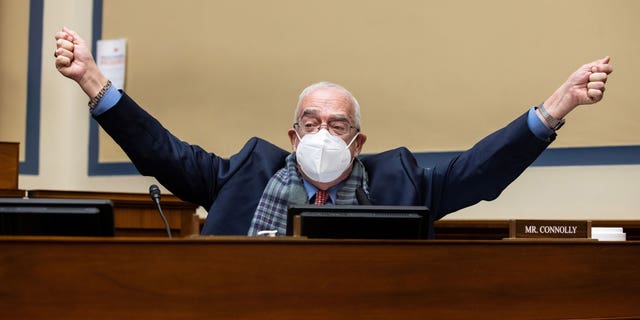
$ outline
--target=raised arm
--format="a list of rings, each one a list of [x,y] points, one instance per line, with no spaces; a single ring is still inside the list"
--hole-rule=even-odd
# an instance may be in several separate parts
[[[552,130],[549,140],[543,140],[533,135],[527,113],[505,127],[483,139],[467,151],[462,153],[452,161],[435,167],[432,174],[433,186],[445,186],[434,189],[432,206],[432,210],[439,218],[450,212],[472,205],[482,200],[493,200],[533,162],[556,137]],[[559,120],[580,105],[592,104],[602,100],[608,75],[613,71],[608,57],[580,66],[542,105],[554,119]],[[548,121],[541,115],[539,107],[535,112],[543,124],[552,127]]]
[[[208,152],[199,147],[183,142],[168,131],[154,118],[140,107],[128,95],[119,93],[111,105],[98,114],[91,113],[100,125],[126,153],[141,174],[154,177],[174,194],[185,200],[207,207],[213,202],[220,184],[218,174],[225,172],[229,161]],[[75,31],[64,28],[55,35],[57,47],[55,53],[55,66],[61,74],[75,81],[92,101],[109,81],[100,70],[91,54],[87,44]]]

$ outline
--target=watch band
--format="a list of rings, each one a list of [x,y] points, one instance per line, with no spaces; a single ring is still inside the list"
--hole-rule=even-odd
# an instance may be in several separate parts
[[[90,99],[88,103],[88,108],[89,106],[90,111],[93,111],[99,102],[105,94],[110,87],[112,86],[112,83],[109,79],[105,85],[104,85],[96,96]]]
[[[565,123],[565,119],[557,119],[550,115],[544,107],[543,103],[537,106],[536,105],[536,109],[540,111],[541,114],[552,130],[556,131],[560,129]]]

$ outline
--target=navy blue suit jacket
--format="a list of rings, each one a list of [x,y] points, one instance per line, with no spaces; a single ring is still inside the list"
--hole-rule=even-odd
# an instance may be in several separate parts
[[[179,140],[124,93],[119,102],[112,108],[95,118],[103,128],[121,147],[130,158],[141,174],[156,177],[158,181],[175,195],[184,200],[207,208],[209,213],[201,234],[236,235],[246,235],[256,207],[267,182],[276,171],[284,167],[286,157],[290,153],[262,139],[252,137],[238,153],[228,159],[224,159],[199,147]],[[534,161],[549,144],[535,137],[528,127],[526,113],[508,125],[485,138],[467,151],[463,152],[449,161],[430,168],[421,168],[407,148],[399,148],[378,154],[362,156],[361,159],[369,176],[369,198],[373,205],[418,205],[430,207],[434,220],[483,200],[493,200]]]

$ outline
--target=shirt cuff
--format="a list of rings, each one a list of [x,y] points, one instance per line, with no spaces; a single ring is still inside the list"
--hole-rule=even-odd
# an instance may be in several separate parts
[[[98,116],[111,108],[120,100],[122,94],[113,84],[105,93],[91,113],[92,116]]]
[[[554,134],[554,131],[545,124],[542,121],[537,115],[535,111],[535,107],[532,107],[529,111],[527,121],[529,127],[533,134],[539,139],[543,141],[549,141],[551,136]]]

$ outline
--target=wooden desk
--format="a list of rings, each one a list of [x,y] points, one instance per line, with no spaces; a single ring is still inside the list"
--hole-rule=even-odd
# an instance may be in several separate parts
[[[16,189],[0,189],[0,197],[7,198],[21,198],[25,196],[25,192],[24,190]]]
[[[27,195],[31,198],[70,198],[93,199],[108,199],[114,202],[114,219],[116,236],[151,236],[166,237],[166,233],[164,223],[159,214],[157,207],[148,194],[138,193],[94,192],[73,191],[29,190]],[[175,236],[189,237],[190,236],[199,235],[199,219],[196,213],[197,206],[183,201],[172,195],[161,195],[161,201],[162,209]]]
[[[556,241],[552,242],[506,241],[349,241],[249,238],[218,238],[163,240],[155,239],[117,239],[20,238],[0,237],[0,308],[3,319],[254,319],[560,319],[640,317],[640,242],[609,243]]]

